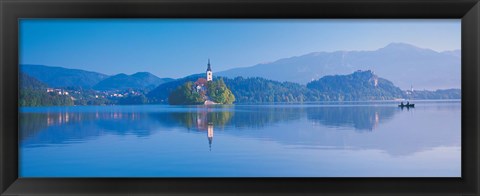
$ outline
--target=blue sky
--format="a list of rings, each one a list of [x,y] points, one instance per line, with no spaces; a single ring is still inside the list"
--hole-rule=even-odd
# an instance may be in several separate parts
[[[160,77],[171,77],[176,78],[205,71],[207,59],[211,59],[213,71],[221,71],[233,68],[249,66],[313,52],[345,50],[375,50],[393,42],[402,42],[439,51],[461,49],[461,20],[334,20],[330,19],[318,20],[224,20],[200,19],[33,19],[21,19],[20,24],[20,64],[38,64],[80,69],[109,74],[125,73],[130,74],[141,71],[148,71]]]

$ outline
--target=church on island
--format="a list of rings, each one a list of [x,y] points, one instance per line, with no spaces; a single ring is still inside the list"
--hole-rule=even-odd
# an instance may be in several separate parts
[[[235,97],[231,90],[226,86],[225,79],[221,77],[217,77],[215,81],[213,79],[213,73],[209,58],[206,71],[205,76],[198,77],[198,75],[193,76],[191,81],[180,80],[180,82],[185,81],[183,84],[179,84],[179,86],[169,94],[168,100],[169,104],[174,105],[198,105],[229,104],[233,104],[235,101]],[[178,84],[177,82],[172,84]]]
[[[196,82],[194,84],[194,90],[198,93],[206,100],[204,104],[207,105],[216,104],[218,104],[212,101],[211,101],[207,95],[207,85],[209,81],[213,81],[213,73],[211,68],[210,59],[208,59],[208,61],[206,73],[206,79],[204,78],[198,78]]]

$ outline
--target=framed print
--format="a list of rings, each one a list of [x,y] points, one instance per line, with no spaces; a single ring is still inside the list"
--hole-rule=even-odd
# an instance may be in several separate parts
[[[300,2],[278,1],[252,1],[234,2],[224,1],[180,2],[158,1],[6,1],[0,4],[2,13],[1,120],[1,193],[5,195],[184,194],[188,195],[207,194],[331,194],[474,195],[479,193],[478,146],[479,5],[477,1],[314,1]]]
[[[267,19],[20,19],[19,112],[19,177],[318,177],[461,177],[461,19],[392,19],[388,20],[334,19],[299,19],[293,20]],[[296,54],[300,55],[257,64],[253,63]]]

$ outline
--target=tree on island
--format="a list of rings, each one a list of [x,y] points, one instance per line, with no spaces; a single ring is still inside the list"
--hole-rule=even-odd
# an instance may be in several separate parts
[[[235,97],[231,91],[226,85],[223,79],[221,77],[219,80],[215,81],[208,81],[207,86],[207,94],[211,101],[222,104],[231,104],[235,101]]]
[[[170,94],[168,100],[169,100],[169,104],[176,105],[186,105],[203,104],[205,101],[200,94],[200,93],[194,91],[193,88],[194,85],[193,82],[187,82],[182,85],[178,87]]]
[[[206,85],[206,92],[202,91],[197,91],[195,86],[193,82],[189,81],[178,87],[172,92],[170,94],[168,98],[169,104],[174,105],[193,105],[204,104],[206,100],[211,101],[220,104],[231,104],[235,101],[235,97],[228,87],[224,83],[223,79],[220,79],[216,81],[208,81]]]

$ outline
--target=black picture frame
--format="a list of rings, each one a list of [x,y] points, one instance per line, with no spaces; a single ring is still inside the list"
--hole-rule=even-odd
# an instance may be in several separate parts
[[[479,119],[480,33],[480,4],[478,0],[305,0],[298,1],[292,0],[176,0],[62,0],[0,0],[0,42],[1,48],[0,65],[0,195],[168,195],[173,194],[186,195],[334,195],[480,195],[479,150]],[[369,18],[416,18],[420,19],[431,18],[461,18],[462,44],[462,156],[462,178],[18,178],[18,22],[19,18]]]

